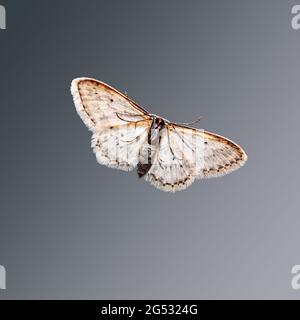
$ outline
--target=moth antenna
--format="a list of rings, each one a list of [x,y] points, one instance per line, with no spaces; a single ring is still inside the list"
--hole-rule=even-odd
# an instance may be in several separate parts
[[[195,121],[188,123],[178,123],[181,125],[185,125],[189,126],[197,123],[200,122],[201,119],[203,119],[203,116],[198,117]]]
[[[143,115],[132,114],[126,113],[121,113],[117,112],[115,113],[118,118],[122,121],[130,123],[137,123],[145,121],[145,117],[144,119]],[[125,116],[135,117],[139,117],[139,118],[143,117],[143,119],[134,121],[135,120],[130,120],[124,119],[123,120],[122,115]]]

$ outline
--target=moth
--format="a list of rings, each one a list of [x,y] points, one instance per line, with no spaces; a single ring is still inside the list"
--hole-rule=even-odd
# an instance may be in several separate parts
[[[113,168],[130,171],[136,168],[138,177],[143,178],[159,189],[164,191],[173,192],[187,188],[197,179],[217,177],[227,174],[241,167],[247,161],[247,156],[243,149],[232,141],[219,135],[185,125],[171,122],[159,116],[149,113],[128,97],[105,83],[91,78],[77,78],[72,81],[71,91],[77,112],[85,124],[92,132],[92,147],[99,163]]]

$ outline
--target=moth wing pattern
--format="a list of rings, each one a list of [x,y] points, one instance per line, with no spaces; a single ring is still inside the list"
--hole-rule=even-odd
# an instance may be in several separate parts
[[[92,147],[97,159],[99,163],[109,167],[126,171],[131,171],[136,167],[139,161],[140,150],[147,141],[149,126],[147,122],[141,122],[135,126],[132,123],[118,127],[113,127],[110,129],[103,130],[100,132],[95,132],[92,137]]]
[[[148,181],[161,190],[174,192],[179,190],[183,190],[193,183],[195,179],[199,179],[217,177],[227,174],[241,167],[247,160],[247,156],[243,149],[230,140],[210,132],[176,124],[170,123],[162,133],[160,147],[156,155],[154,163],[145,178]]]
[[[93,132],[92,141],[92,147],[99,163],[114,168],[129,171],[133,169],[138,163],[139,150],[146,140],[148,132],[152,119],[146,111],[140,107],[134,102],[124,95],[106,84],[97,80],[89,78],[77,78],[72,81],[71,87],[71,91],[77,112],[88,128]]]
[[[149,114],[126,96],[103,82],[90,78],[77,78],[72,81],[71,87],[71,91],[77,112],[88,128],[93,132],[98,129],[100,130],[103,128],[113,126],[124,125],[124,120],[123,122],[117,114],[123,115],[132,116],[132,121],[137,121],[150,118]]]
[[[203,154],[201,158],[201,165],[197,167],[196,178],[210,178],[222,176],[232,172],[236,170],[245,164],[247,160],[247,155],[243,149],[239,145],[228,139],[220,135],[206,131],[187,127],[179,125],[174,126],[176,133],[185,135],[187,133],[191,135],[190,131],[192,130],[197,145],[202,144],[203,148]],[[200,159],[197,155],[194,159]]]

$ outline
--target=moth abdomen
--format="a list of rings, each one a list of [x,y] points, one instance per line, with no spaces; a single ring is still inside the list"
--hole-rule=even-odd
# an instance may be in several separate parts
[[[153,163],[153,158],[156,152],[156,150],[155,146],[147,145],[143,147],[142,148],[139,157],[139,161],[137,165],[137,169],[138,177],[140,178],[146,175],[150,169]]]

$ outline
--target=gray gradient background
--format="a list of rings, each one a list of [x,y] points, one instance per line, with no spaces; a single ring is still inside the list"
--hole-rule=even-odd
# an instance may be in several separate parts
[[[7,291],[0,291],[0,299],[17,298],[90,298],[95,299],[166,298],[223,299],[240,298],[300,298],[300,292],[291,288],[291,267],[300,263],[299,163],[300,79],[300,32],[291,28],[291,9],[296,1],[220,1],[32,1],[0,0],[7,10],[7,31],[0,31],[1,179],[0,224],[0,263],[7,268]],[[248,163],[240,170],[223,178],[196,182],[188,190],[174,194],[165,193],[136,178],[136,174],[109,169],[97,163],[90,147],[90,133],[77,115],[69,91],[70,82],[76,76],[91,76],[102,80],[124,92],[150,111],[174,121],[187,122],[202,114],[201,128],[224,135],[242,145],[249,155]]]

